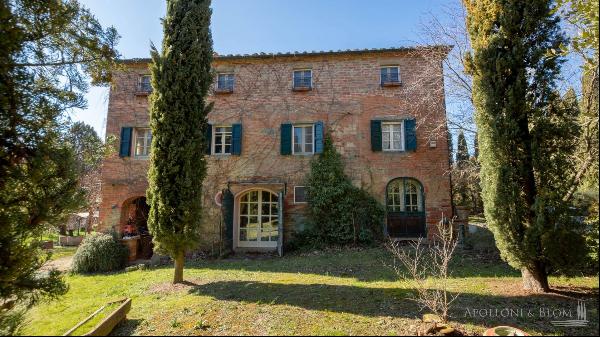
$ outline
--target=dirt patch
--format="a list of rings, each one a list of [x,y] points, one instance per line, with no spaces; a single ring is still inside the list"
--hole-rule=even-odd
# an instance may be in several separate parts
[[[552,287],[551,292],[547,293],[539,294],[524,290],[521,280],[510,281],[508,280],[494,280],[488,282],[487,285],[493,294],[498,295],[516,297],[539,296],[543,296],[548,298],[565,299],[578,299],[596,297],[598,296],[598,288],[591,288],[567,285],[565,286]]]
[[[70,270],[72,264],[73,256],[65,256],[67,257],[58,258],[58,259],[46,262],[40,269],[40,271],[49,271],[53,269],[55,269],[61,272],[66,272]]]
[[[174,284],[170,282],[159,283],[151,286],[148,291],[149,293],[158,294],[166,294],[182,292],[188,292],[193,289],[201,285],[209,283],[205,281],[199,281],[193,280],[195,281],[185,281],[182,283]]]

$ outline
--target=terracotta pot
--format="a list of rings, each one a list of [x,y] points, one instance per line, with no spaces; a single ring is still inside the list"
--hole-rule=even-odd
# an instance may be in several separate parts
[[[137,251],[139,236],[135,236],[137,237],[132,237],[124,239],[121,239],[121,242],[128,248],[129,252],[129,257],[128,259],[131,263],[131,261],[135,261],[137,258]]]
[[[520,329],[508,326],[498,326],[489,329],[485,331],[483,335],[486,336],[529,336],[528,334],[521,330]]]

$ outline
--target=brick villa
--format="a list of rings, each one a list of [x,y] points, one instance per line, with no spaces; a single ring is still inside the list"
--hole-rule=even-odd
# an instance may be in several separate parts
[[[452,215],[442,62],[448,51],[448,47],[425,47],[276,54],[214,55],[215,84],[209,98],[215,105],[208,117],[211,127],[207,135],[211,145],[207,150],[208,175],[203,184],[204,205],[202,249],[215,249],[229,238],[234,250],[274,250],[283,245],[297,231],[301,231],[305,223],[306,195],[303,181],[309,169],[311,159],[322,150],[324,132],[330,133],[336,147],[344,158],[347,173],[355,185],[364,188],[386,206],[385,231],[393,238],[424,236],[445,215]],[[99,215],[101,229],[115,228],[120,231],[145,233],[147,173],[151,138],[148,107],[149,81],[148,59],[123,60],[126,70],[116,74],[110,92],[106,134],[119,137],[119,152],[105,161],[102,173],[102,202]]]

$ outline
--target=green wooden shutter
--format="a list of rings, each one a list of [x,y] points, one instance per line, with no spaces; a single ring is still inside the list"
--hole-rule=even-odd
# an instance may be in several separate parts
[[[404,121],[405,144],[405,150],[408,151],[416,151],[417,144],[416,129],[416,123],[415,119],[408,119]]]
[[[379,120],[371,120],[371,145],[372,151],[377,152],[383,151],[382,150],[382,132],[381,121]]]
[[[120,147],[119,156],[122,157],[129,157],[131,154],[131,150],[132,132],[133,128],[131,127],[122,127],[121,130]]]
[[[222,190],[222,204],[221,208],[223,217],[223,221],[225,226],[225,249],[233,250],[233,237],[234,205],[234,197],[232,193],[229,189]]]
[[[205,154],[207,155],[211,155],[212,153],[212,126],[211,124],[207,124],[205,131],[205,146],[206,144],[205,150]]]
[[[240,124],[233,124],[232,127],[232,155],[241,155],[242,141],[242,125]]]
[[[292,124],[281,124],[281,145],[280,152],[281,150],[281,155],[291,155],[292,153],[292,128],[293,130]]]
[[[314,134],[315,140],[315,153],[322,153],[323,151],[324,128],[324,127],[323,123],[324,122],[320,121],[316,123],[315,124],[314,128],[315,132],[315,136]]]

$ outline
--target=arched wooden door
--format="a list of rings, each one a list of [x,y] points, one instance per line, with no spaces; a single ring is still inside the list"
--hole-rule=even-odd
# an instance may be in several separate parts
[[[391,238],[426,237],[426,224],[424,192],[422,184],[417,180],[413,178],[396,178],[389,182],[386,189],[387,232]]]

